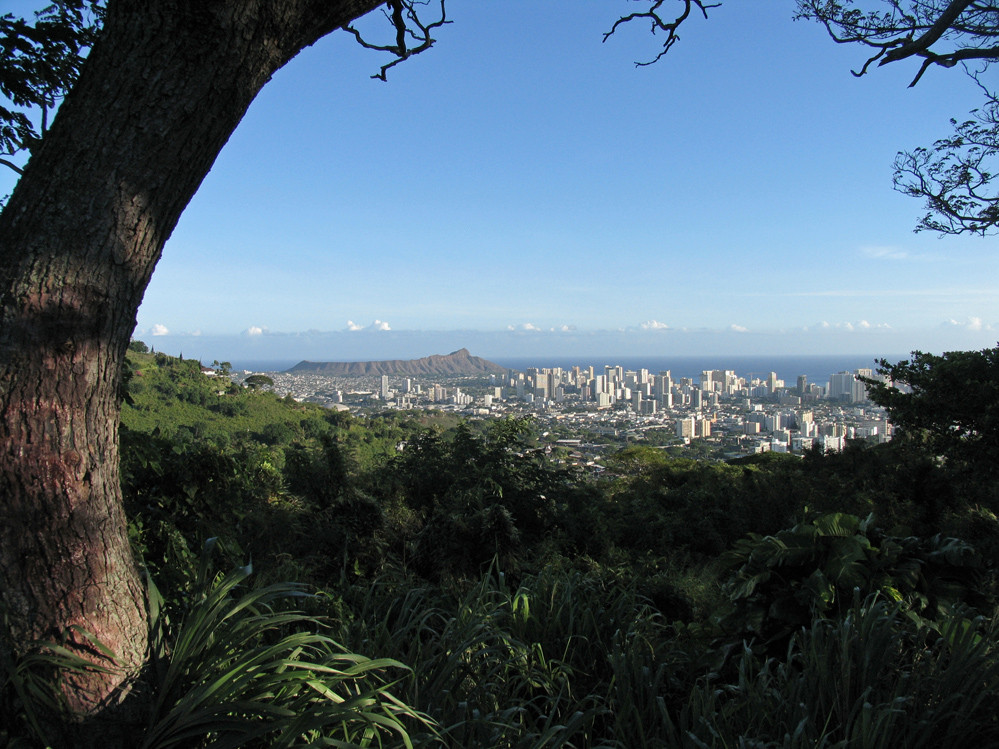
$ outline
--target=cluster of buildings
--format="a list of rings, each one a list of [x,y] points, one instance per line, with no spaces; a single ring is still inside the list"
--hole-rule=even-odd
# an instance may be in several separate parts
[[[510,370],[504,375],[422,378],[358,377],[336,379],[315,375],[272,374],[277,392],[339,408],[435,408],[482,416],[532,414],[560,435],[599,434],[641,440],[654,433],[660,443],[664,433],[686,444],[703,439],[728,455],[770,451],[799,453],[819,445],[823,450],[842,450],[847,439],[890,440],[891,427],[883,410],[869,401],[863,378],[874,379],[876,374],[870,368],[832,374],[827,383],[812,383],[802,374],[791,386],[771,372],[764,376],[744,377],[731,370],[704,370],[699,377],[673,377],[670,371],[628,370],[618,366],[605,366],[601,371],[591,366],[568,368],[529,368],[525,371]]]
[[[606,366],[601,373],[590,367],[539,369],[508,373],[507,388],[516,399],[551,412],[574,408],[593,413],[608,409],[630,413],[636,425],[673,426],[676,437],[687,443],[696,439],[721,438],[741,452],[803,452],[818,444],[825,450],[842,450],[847,439],[889,440],[891,427],[882,408],[869,403],[865,381],[876,377],[870,368],[832,374],[827,384],[809,383],[806,375],[799,376],[792,387],[774,374],[748,379],[731,370],[704,370],[698,378],[673,378],[669,370],[654,374],[645,369],[625,370],[619,366]]]

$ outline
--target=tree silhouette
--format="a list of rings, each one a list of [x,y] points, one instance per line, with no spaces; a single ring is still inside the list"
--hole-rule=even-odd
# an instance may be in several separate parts
[[[935,67],[952,68],[959,65],[978,82],[986,101],[963,122],[953,119],[954,135],[936,141],[935,145],[897,154],[893,181],[898,191],[926,201],[927,213],[919,220],[916,230],[930,230],[945,234],[988,234],[999,228],[999,198],[993,182],[999,161],[999,103],[995,91],[984,84],[983,74],[999,57],[999,4],[980,0],[878,0],[862,10],[851,0],[799,0],[797,17],[822,22],[834,42],[868,47],[872,53],[855,75],[864,76],[871,68],[905,60],[921,61],[909,86],[915,86],[929,69]]]

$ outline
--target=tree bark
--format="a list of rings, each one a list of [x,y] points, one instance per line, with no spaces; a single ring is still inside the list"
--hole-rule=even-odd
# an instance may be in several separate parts
[[[37,154],[32,158],[0,218],[0,593],[14,643],[57,639],[68,633],[80,649],[100,661],[74,627],[86,631],[116,654],[111,672],[73,679],[65,689],[71,709],[79,716],[95,716],[117,702],[146,659],[147,627],[143,586],[129,548],[119,480],[118,441],[120,371],[141,299],[163,247],[182,212],[261,86],[303,47],[381,4],[372,0],[110,0],[105,28]]]

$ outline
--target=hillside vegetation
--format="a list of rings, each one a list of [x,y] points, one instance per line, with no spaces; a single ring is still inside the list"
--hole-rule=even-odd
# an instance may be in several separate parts
[[[885,445],[852,444],[840,454],[762,455],[725,464],[674,458],[652,447],[628,446],[609,459],[605,478],[587,478],[550,460],[527,420],[460,421],[448,414],[390,412],[365,419],[234,386],[225,377],[204,375],[198,363],[133,351],[121,432],[123,481],[134,549],[162,597],[156,625],[164,663],[188,675],[178,681],[151,681],[158,699],[141,734],[147,746],[199,745],[266,746],[307,742],[365,746],[374,741],[447,747],[916,746],[995,745],[999,739],[995,591],[999,538],[996,485],[971,459],[941,458],[922,426]],[[45,734],[22,696],[5,699],[5,737]],[[213,637],[186,651],[192,621]],[[246,665],[285,641],[288,651]],[[306,682],[282,682],[290,663]],[[238,690],[275,678],[251,698]],[[336,680],[319,681],[337,658]]]

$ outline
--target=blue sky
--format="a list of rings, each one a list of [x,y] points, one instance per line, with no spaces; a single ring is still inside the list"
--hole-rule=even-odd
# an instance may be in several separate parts
[[[619,15],[639,8],[630,2],[448,0],[451,25],[438,30],[435,48],[391,70],[387,84],[369,78],[385,60],[338,33],[299,55],[267,85],[222,153],[170,239],[141,307],[135,335],[164,351],[209,359],[322,359],[411,358],[468,346],[474,354],[497,357],[551,354],[791,354],[932,351],[992,347],[999,338],[999,244],[995,238],[944,238],[912,231],[923,205],[891,190],[891,165],[897,150],[931,144],[981,101],[973,82],[957,70],[930,70],[914,90],[907,87],[915,65],[895,64],[855,79],[865,50],[833,44],[817,24],[794,20],[791,0],[732,0],[683,26],[680,43],[656,66],[635,69],[634,61],[654,57],[660,41],[639,24],[623,27],[605,44],[600,39]]]

